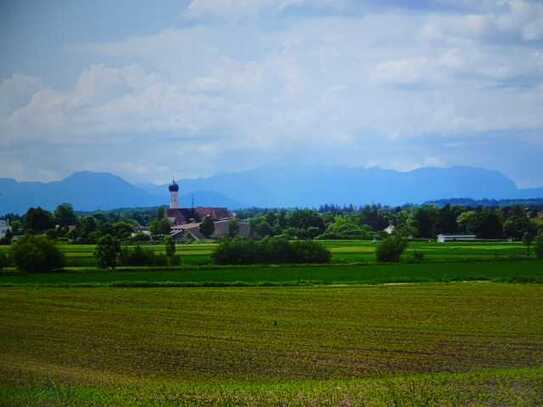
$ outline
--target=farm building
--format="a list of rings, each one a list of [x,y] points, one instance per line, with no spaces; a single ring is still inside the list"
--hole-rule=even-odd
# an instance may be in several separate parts
[[[454,241],[475,241],[476,239],[476,235],[468,234],[439,234],[437,237],[437,241],[440,243],[444,243]]]

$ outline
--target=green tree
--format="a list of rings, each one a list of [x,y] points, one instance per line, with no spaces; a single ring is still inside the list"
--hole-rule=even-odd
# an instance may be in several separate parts
[[[476,214],[475,230],[474,231],[478,238],[489,239],[497,239],[502,238],[503,234],[503,225],[501,217],[492,209],[484,209]]]
[[[37,208],[30,208],[27,212],[24,217],[24,228],[26,232],[31,233],[42,233],[53,227],[53,218],[50,212],[39,207]]]
[[[525,232],[529,231],[530,229],[534,228],[534,224],[532,222],[528,217],[526,211],[522,208],[517,206],[512,208],[511,213],[509,217],[504,223],[504,233],[515,240],[521,240]]]
[[[176,245],[174,240],[171,236],[167,236],[165,239],[165,246],[166,256],[171,259],[175,256],[176,250]]]
[[[239,223],[237,219],[233,219],[229,222],[228,227],[228,235],[231,239],[232,238],[238,235],[239,233],[240,228]]]
[[[203,220],[199,227],[200,232],[207,238],[211,237],[215,231],[215,225],[212,219],[208,216],[206,216]]]
[[[166,212],[164,207],[159,207],[157,213],[157,220],[163,220],[165,218],[165,214]]]
[[[457,222],[462,232],[467,233],[474,234],[477,228],[477,223],[478,221],[476,212],[472,210],[466,211],[461,213],[457,218]]]
[[[262,238],[273,235],[274,231],[272,225],[266,220],[265,216],[264,218],[260,218],[253,222],[252,223],[251,227],[255,234],[260,238]]]
[[[133,225],[125,221],[120,221],[112,224],[112,235],[116,238],[120,240],[125,240],[129,238],[134,229]]]
[[[398,234],[393,234],[380,241],[376,249],[376,257],[379,262],[399,262],[401,256],[407,247],[409,242],[402,236]]]
[[[543,232],[540,232],[537,236],[535,240],[534,249],[535,247],[535,254],[538,259],[543,259]]]
[[[526,247],[527,252],[527,256],[530,256],[530,249],[532,244],[536,237],[536,233],[535,229],[531,229],[526,231],[523,235],[522,241],[523,243]]]
[[[118,259],[121,249],[119,241],[112,236],[108,234],[100,238],[97,243],[94,253],[98,267],[105,269],[109,268],[114,269],[118,263]]]
[[[8,256],[2,251],[0,251],[0,271],[1,271],[6,267],[7,267],[9,263],[8,260]]]
[[[153,221],[150,226],[150,230],[153,235],[167,235],[170,233],[171,229],[171,225],[169,221],[164,218],[160,220]]]
[[[452,207],[448,204],[438,210],[437,217],[436,228],[435,232],[439,234],[440,233],[452,234],[457,233],[458,229],[457,219],[459,214],[459,212],[456,207]]]
[[[77,217],[75,213],[71,204],[67,203],[62,204],[57,206],[54,213],[54,218],[56,223],[62,227],[65,227],[71,225],[75,225],[77,222]]]
[[[43,236],[26,235],[13,244],[10,252],[10,256],[18,270],[29,273],[44,272],[48,272],[63,268],[64,263],[64,256],[51,240]]]
[[[438,216],[438,212],[437,208],[430,206],[424,206],[415,209],[412,216],[411,225],[415,228],[417,237],[430,238],[435,237],[436,231],[436,227]]]

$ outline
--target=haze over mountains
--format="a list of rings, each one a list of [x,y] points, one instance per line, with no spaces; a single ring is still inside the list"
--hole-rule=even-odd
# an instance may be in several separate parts
[[[225,206],[233,209],[252,206],[265,207],[317,207],[325,203],[361,205],[371,203],[379,203],[389,205],[401,205],[407,203],[421,203],[432,200],[456,198],[487,199],[514,199],[543,198],[543,188],[521,189],[511,180],[499,172],[470,167],[422,168],[407,172],[402,172],[375,168],[315,167],[266,167],[253,170],[198,179],[180,180],[182,206],[191,207],[193,197],[195,206]],[[169,199],[166,185],[159,186],[148,184],[134,185],[111,173],[77,172],[62,180],[53,182],[18,182],[12,179],[0,178],[0,213],[23,213],[30,207],[39,206],[50,209],[63,202],[70,202],[79,211],[105,210],[119,208],[167,205]]]

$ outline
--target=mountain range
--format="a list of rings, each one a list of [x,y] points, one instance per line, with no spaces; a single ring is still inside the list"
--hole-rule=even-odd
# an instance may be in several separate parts
[[[465,167],[436,168],[428,167],[405,172],[375,168],[319,167],[286,167],[266,167],[235,173],[219,175],[206,178],[179,180],[182,206],[190,207],[193,201],[195,206],[225,206],[231,209],[254,206],[261,207],[317,207],[323,204],[358,205],[377,203],[388,205],[398,205],[456,198],[479,199],[516,199],[543,198],[543,188],[522,189],[517,187],[513,181],[499,172],[479,168]],[[132,184],[111,173],[77,172],[59,181],[47,182],[18,182],[12,179],[0,178],[0,213],[23,213],[30,207],[40,206],[51,210],[62,202],[69,202],[79,211],[107,210],[120,208],[156,206],[167,204],[169,200],[167,185],[141,184]]]

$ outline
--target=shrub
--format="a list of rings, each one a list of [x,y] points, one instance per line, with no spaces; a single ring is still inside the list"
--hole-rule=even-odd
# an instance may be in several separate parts
[[[212,255],[214,262],[218,264],[252,264],[261,262],[261,259],[257,255],[257,243],[251,240],[243,239],[227,239],[222,241],[216,248]]]
[[[543,232],[540,232],[536,238],[535,241],[535,245],[534,243],[536,257],[539,259],[543,259]]]
[[[170,258],[175,256],[176,250],[175,240],[170,236],[167,236],[165,239],[165,246],[166,256]]]
[[[8,256],[2,251],[0,251],[0,271],[1,271],[6,267],[9,265]]]
[[[331,259],[331,252],[325,247],[321,244],[317,242],[313,241],[297,241],[290,244],[292,253],[291,254],[291,262],[296,263],[329,263]]]
[[[120,264],[126,266],[164,266],[168,265],[168,258],[164,255],[158,255],[154,253],[152,249],[145,249],[138,245],[134,249],[127,248],[123,248],[120,253]]]
[[[425,256],[423,252],[415,251],[414,250],[412,257],[413,255],[413,261],[417,263],[419,263],[423,262]]]
[[[331,254],[322,244],[312,241],[301,241],[291,242],[283,238],[275,237],[264,239],[258,242],[246,239],[239,239],[224,240],[215,250],[212,256],[215,263],[220,264],[232,264],[281,263],[326,263],[330,262]]]
[[[98,267],[105,269],[109,268],[114,269],[118,262],[118,258],[121,251],[120,244],[117,239],[113,238],[111,235],[107,234],[98,240],[94,253]]]
[[[202,234],[207,238],[209,238],[215,231],[215,225],[212,219],[208,216],[206,216],[200,225],[199,229]]]
[[[396,234],[387,237],[378,244],[376,251],[377,260],[380,262],[399,262],[401,256],[406,248],[408,244],[407,240],[400,235]]]
[[[21,271],[30,273],[54,271],[60,269],[64,266],[64,256],[51,240],[43,236],[37,236],[27,235],[12,245],[10,255],[17,269]]]

